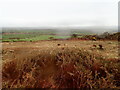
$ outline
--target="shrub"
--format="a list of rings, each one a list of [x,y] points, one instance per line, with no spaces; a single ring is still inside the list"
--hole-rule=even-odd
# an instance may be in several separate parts
[[[118,62],[114,62],[110,61],[111,62],[105,62],[109,60],[107,60],[103,59],[102,56],[90,53],[91,52],[86,51],[76,48],[73,47],[69,48],[63,48],[65,49],[60,48],[53,50],[46,50],[42,51],[42,49],[40,52],[34,51],[33,54],[27,56],[27,57],[19,59],[19,58],[15,60],[7,61],[3,63],[3,88],[49,88],[111,88],[120,87],[119,82],[119,63]]]

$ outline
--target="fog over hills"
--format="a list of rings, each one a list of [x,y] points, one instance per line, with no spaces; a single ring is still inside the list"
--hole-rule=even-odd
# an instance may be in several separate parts
[[[66,32],[73,31],[88,32],[97,33],[110,32],[110,33],[117,32],[118,32],[118,27],[116,26],[102,26],[104,27],[100,26],[85,26],[87,27],[83,26],[85,27],[75,26],[65,26],[59,27],[61,26],[57,27],[51,27],[53,26],[49,27],[51,26],[47,27],[2,27],[2,31],[9,30],[43,30],[41,31],[49,30],[49,31],[53,30],[61,32],[65,32],[68,31]]]

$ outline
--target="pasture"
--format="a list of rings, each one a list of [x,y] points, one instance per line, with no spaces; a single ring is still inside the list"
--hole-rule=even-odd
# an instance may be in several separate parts
[[[22,31],[18,30],[6,30],[5,32],[5,29],[2,33],[2,39],[1,37],[0,41],[5,42],[15,42],[30,41],[37,41],[44,40],[59,39],[66,39],[70,38],[73,33],[79,34],[78,35],[78,37],[81,37],[83,35],[92,34],[94,33],[91,33],[87,32],[89,33],[77,31],[72,32],[74,31],[69,32],[65,31],[67,33],[64,33],[58,34],[61,33],[55,30],[20,30]]]

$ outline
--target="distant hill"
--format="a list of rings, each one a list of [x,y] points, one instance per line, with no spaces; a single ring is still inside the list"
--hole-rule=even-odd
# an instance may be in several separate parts
[[[116,40],[120,41],[120,32],[116,32],[118,33],[114,33],[108,36],[107,38],[109,39]]]
[[[98,27],[92,26],[87,26],[85,27],[3,27],[2,30],[4,32],[22,32],[20,31],[24,32],[22,31],[27,32],[25,31],[34,32],[32,31],[37,32],[43,32],[47,33],[45,32],[49,33],[47,32],[57,33],[58,35],[58,33],[62,34],[66,34],[67,33],[68,34],[73,33],[71,34],[75,33],[79,34],[77,33],[82,34],[101,34],[105,32],[114,33],[118,32],[117,28],[118,30],[118,27],[117,26],[111,27],[112,26],[107,26],[101,27],[103,26]]]

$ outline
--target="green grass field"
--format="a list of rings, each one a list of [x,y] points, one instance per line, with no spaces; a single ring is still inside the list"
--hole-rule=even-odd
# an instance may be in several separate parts
[[[76,31],[78,32],[71,32],[70,35],[58,35],[57,36],[56,31],[52,30],[9,30],[7,31],[8,30],[2,32],[2,39],[1,37],[0,41],[5,42],[10,42],[25,41],[32,41],[47,40],[52,40],[50,39],[52,36],[52,39],[63,39],[70,38],[73,33],[78,34],[78,37],[81,37],[82,35],[86,35],[88,33],[80,32]],[[88,34],[90,34],[89,32]],[[81,36],[79,36],[80,34]]]
[[[55,39],[63,39],[71,37],[69,36],[64,36],[50,35],[43,35],[29,34],[10,34],[6,35],[2,35],[2,39],[3,43],[5,40],[6,42],[9,41],[7,42],[16,41],[32,41],[45,40],[50,40],[50,37],[53,37]]]

